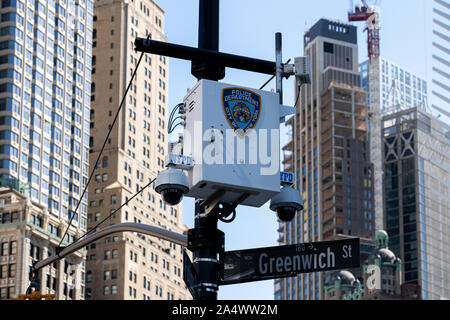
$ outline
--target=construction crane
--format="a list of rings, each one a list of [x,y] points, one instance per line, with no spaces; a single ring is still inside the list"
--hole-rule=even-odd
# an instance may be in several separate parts
[[[348,18],[349,22],[366,21],[366,28],[367,29],[363,30],[368,32],[368,55],[371,62],[375,58],[379,57],[380,53],[380,23],[379,4],[379,0],[371,1],[372,5],[369,5],[367,1],[361,0],[362,5],[358,5],[354,6],[354,1],[350,0],[350,10],[348,13]]]
[[[368,75],[369,80],[368,83],[368,120],[370,124],[369,137],[370,155],[370,159],[373,164],[374,186],[374,206],[375,228],[383,228],[383,175],[381,135],[381,122],[382,114],[380,96],[381,89],[380,78],[380,9],[378,0],[364,0],[358,1],[359,5],[354,6],[354,1],[351,0],[348,15],[349,22],[353,22],[366,21],[366,27],[364,31],[368,31],[368,54],[369,58]]]

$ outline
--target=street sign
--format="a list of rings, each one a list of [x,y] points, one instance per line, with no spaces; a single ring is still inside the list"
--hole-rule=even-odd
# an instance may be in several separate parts
[[[285,172],[280,172],[280,182],[285,183],[293,184],[294,182],[294,175],[293,173]]]
[[[183,249],[183,281],[184,279],[186,285],[194,299],[195,300],[197,299],[198,295],[198,290],[199,278],[197,272],[194,267],[188,255],[187,254],[185,249]]]
[[[192,168],[193,166],[193,161],[192,157],[186,156],[185,155],[169,153],[166,157],[166,163],[168,164],[172,164],[179,168],[184,170],[188,170]]]
[[[296,276],[296,274],[323,271],[334,270],[351,268],[360,266],[360,238],[332,241],[328,241],[282,246],[224,252],[221,256],[220,273],[220,283],[221,285],[288,277]]]

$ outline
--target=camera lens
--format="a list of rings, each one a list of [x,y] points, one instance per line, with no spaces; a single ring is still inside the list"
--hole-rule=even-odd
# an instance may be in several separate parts
[[[279,219],[280,220],[284,222],[288,222],[292,220],[295,216],[297,211],[295,207],[283,206],[278,208],[277,208],[276,212]]]
[[[169,188],[167,189],[166,189],[161,192],[163,196],[165,202],[173,206],[173,205],[177,205],[181,200],[183,196],[183,193],[181,189],[175,188]]]

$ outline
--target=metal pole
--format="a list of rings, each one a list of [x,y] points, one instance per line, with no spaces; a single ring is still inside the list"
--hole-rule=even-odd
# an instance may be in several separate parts
[[[170,241],[185,247],[187,246],[187,236],[160,228],[148,225],[133,223],[121,223],[106,227],[67,247],[57,254],[41,261],[40,261],[33,266],[33,271],[36,271],[80,249],[102,237],[106,236],[113,233],[129,231],[127,232],[136,232],[146,234]]]
[[[193,251],[193,264],[199,277],[199,281],[198,286],[200,287],[198,299],[201,300],[217,300],[218,282],[218,245],[217,228],[218,220],[216,215],[212,214],[206,214],[205,209],[201,204],[202,200],[197,199],[195,203],[195,228],[200,245]]]
[[[193,254],[193,264],[199,277],[199,293],[197,299],[202,300],[217,300],[218,282],[218,250],[220,246],[218,234],[220,232],[217,227],[218,221],[216,214],[206,214],[205,209],[201,204],[201,200],[197,199],[195,203],[195,228],[190,230],[188,234],[188,246],[191,241],[195,242],[195,246],[191,247]],[[199,20],[198,45],[199,49],[204,49],[218,52],[219,48],[219,0],[199,0]],[[191,73],[199,80],[206,79],[217,81],[224,78],[225,74],[225,67],[219,65],[211,61],[192,61]]]
[[[135,43],[135,49],[140,52],[144,52],[154,54],[192,61],[201,61],[205,64],[215,64],[223,67],[227,67],[267,74],[275,76],[276,66],[274,61],[270,61],[225,53],[207,49],[191,47],[159,41],[142,38],[136,38]]]
[[[199,0],[199,15],[198,38],[198,47],[204,49],[219,51],[219,0]]]
[[[199,15],[198,38],[198,48],[219,52],[219,0],[199,0]],[[217,81],[225,77],[225,67],[219,65],[214,63],[201,61],[193,61],[191,67],[191,72],[198,80],[207,79]]]
[[[281,33],[277,32],[275,36],[276,58],[276,91],[279,95],[279,102],[281,106],[283,103],[283,97],[282,76],[282,37]]]

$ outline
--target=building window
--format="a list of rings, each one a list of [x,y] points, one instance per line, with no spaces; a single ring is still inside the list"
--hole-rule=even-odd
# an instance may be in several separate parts
[[[0,272],[0,279],[4,279],[8,277],[7,276],[8,265],[1,265]]]
[[[10,264],[8,270],[8,276],[11,277],[15,277],[16,275],[16,264]]]
[[[332,43],[324,42],[324,52],[333,54],[334,52],[334,47]]]
[[[92,282],[92,271],[90,270],[89,269],[86,273],[86,283],[88,283]]]
[[[111,293],[112,295],[117,294],[117,285],[112,285],[111,288]]]
[[[1,256],[5,256],[8,255],[8,242],[3,242],[1,246]]]
[[[102,160],[102,166],[103,168],[107,168],[108,166],[108,157],[106,156],[104,156]]]

